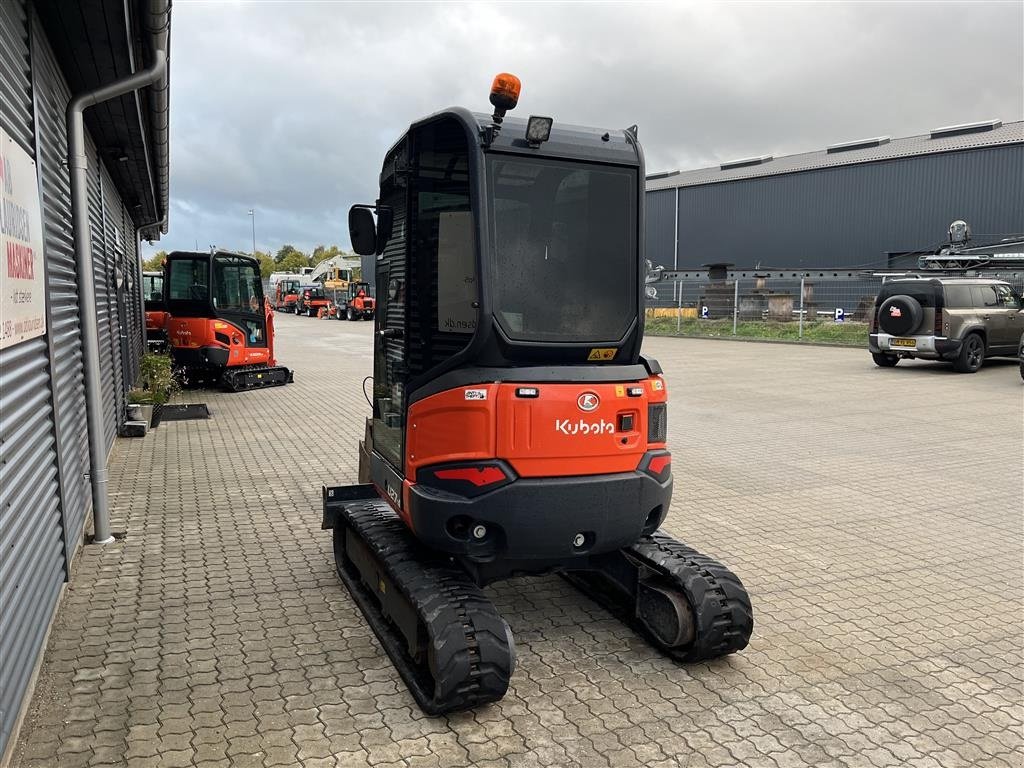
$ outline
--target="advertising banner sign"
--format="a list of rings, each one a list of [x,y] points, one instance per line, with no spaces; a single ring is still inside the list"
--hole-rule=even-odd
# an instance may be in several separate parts
[[[35,161],[0,128],[0,350],[42,335],[46,332],[45,309],[45,273],[43,259],[43,236],[41,210]]]

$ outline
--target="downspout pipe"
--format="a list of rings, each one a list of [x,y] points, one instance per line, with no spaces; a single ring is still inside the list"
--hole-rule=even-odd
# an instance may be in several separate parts
[[[68,104],[66,112],[72,217],[78,277],[80,322],[83,350],[83,361],[90,464],[90,481],[93,504],[94,535],[92,543],[103,544],[112,543],[107,487],[108,476],[104,446],[103,414],[94,269],[88,214],[88,202],[86,140],[83,115],[87,108],[153,84],[165,77],[167,69],[167,49],[154,48],[154,61],[148,68],[90,91],[75,95]]]

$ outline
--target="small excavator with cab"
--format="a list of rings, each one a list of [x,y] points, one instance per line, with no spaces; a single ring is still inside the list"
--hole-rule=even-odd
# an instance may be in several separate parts
[[[230,392],[287,384],[293,381],[293,373],[286,367],[277,365],[274,353],[273,309],[263,293],[259,262],[251,256],[215,249],[208,252],[172,252],[166,258],[164,288],[165,306],[170,315],[167,321],[167,333],[173,364],[186,384],[215,381]]]
[[[667,391],[660,364],[642,354],[644,286],[644,161],[635,126],[621,131],[557,124],[549,117],[505,118],[520,96],[518,78],[501,73],[491,88],[492,116],[454,107],[417,121],[385,155],[376,204],[352,206],[348,219],[354,250],[376,256],[377,305],[371,414],[360,450],[359,485],[323,488],[323,528],[332,530],[336,569],[419,705],[428,715],[466,709],[503,697],[516,663],[512,633],[481,587],[507,577],[558,573],[677,661],[695,663],[745,648],[753,628],[751,601],[738,577],[723,565],[658,531],[671,504],[673,478],[667,441]]]
[[[168,316],[164,300],[163,287],[164,271],[145,271],[143,275],[143,288],[145,319],[146,338],[148,347],[157,350],[163,350],[167,345],[166,324]]]
[[[301,282],[298,278],[284,278],[279,280],[274,288],[274,310],[280,312],[293,312],[297,301]]]

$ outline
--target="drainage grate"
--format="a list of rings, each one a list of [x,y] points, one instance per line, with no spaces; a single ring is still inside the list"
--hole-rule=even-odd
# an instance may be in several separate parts
[[[210,417],[210,413],[207,405],[203,403],[197,404],[167,404],[162,407],[160,421],[192,420],[193,419],[206,419]]]

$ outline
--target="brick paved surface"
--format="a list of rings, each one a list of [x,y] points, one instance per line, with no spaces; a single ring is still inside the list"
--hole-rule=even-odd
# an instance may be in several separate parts
[[[1013,363],[993,363],[971,377],[928,362],[877,370],[865,351],[675,339],[647,340],[668,375],[676,490],[667,530],[732,566],[751,590],[757,626],[749,649],[725,660],[682,667],[668,661],[557,578],[510,581],[488,590],[514,631],[520,660],[506,699],[474,713],[427,719],[418,710],[334,574],[328,533],[320,531],[320,484],[355,481],[355,448],[366,410],[359,382],[369,373],[371,325],[280,317],[281,358],[297,372],[293,386],[237,395],[192,393],[212,406],[211,420],[164,424],[143,440],[118,440],[112,459],[113,529],[128,531],[121,543],[83,549],[57,620],[14,765],[249,766],[700,766],[1018,766],[1024,763],[1022,688],[1022,384]]]

